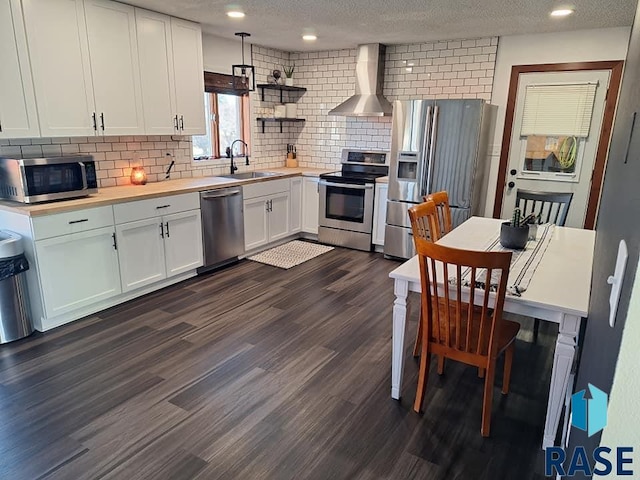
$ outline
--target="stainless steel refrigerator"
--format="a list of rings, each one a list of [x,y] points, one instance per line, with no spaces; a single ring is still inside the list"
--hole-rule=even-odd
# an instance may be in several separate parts
[[[481,100],[470,99],[466,100],[424,100],[398,101],[394,102],[388,197],[384,250],[385,256],[406,259],[415,254],[409,219],[407,211],[412,205],[422,202],[423,195],[444,190],[448,192],[454,228],[472,215],[482,214],[485,200],[485,189],[482,183],[487,163],[487,150],[496,108]]]

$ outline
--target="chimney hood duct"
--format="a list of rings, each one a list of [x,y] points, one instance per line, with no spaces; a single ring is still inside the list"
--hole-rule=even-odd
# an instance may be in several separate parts
[[[329,115],[352,116],[390,116],[392,112],[392,104],[382,95],[385,57],[385,46],[380,44],[367,44],[358,46],[356,69],[356,78],[355,95],[351,97],[336,107],[329,111]]]

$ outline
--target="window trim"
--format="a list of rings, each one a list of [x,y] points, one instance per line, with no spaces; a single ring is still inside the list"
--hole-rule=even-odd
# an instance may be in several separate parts
[[[219,116],[218,99],[218,94],[229,95],[236,95],[228,91],[224,92],[211,91],[207,89],[206,94],[210,95],[210,109],[207,113],[210,119],[211,136],[212,144],[212,156],[205,159],[195,159],[192,151],[192,164],[196,165],[217,164],[229,158],[221,151],[219,125],[218,120]],[[239,109],[240,117],[240,130],[242,134],[242,140],[246,142],[250,151],[251,147],[250,109],[249,94],[238,95],[240,103]],[[233,158],[243,158],[246,156],[245,147],[242,146],[243,153],[240,154]]]

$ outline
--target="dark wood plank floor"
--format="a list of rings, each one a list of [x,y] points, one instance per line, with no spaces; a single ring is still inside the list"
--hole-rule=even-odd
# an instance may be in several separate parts
[[[480,437],[482,382],[473,368],[449,362],[444,377],[431,372],[424,416],[412,412],[418,364],[410,355],[416,324],[417,298],[411,299],[412,310],[402,402],[390,399],[390,372],[392,283],[387,274],[398,265],[377,254],[338,249],[287,271],[248,261],[207,276],[199,277],[44,334],[38,334],[17,343],[0,346],[0,478],[23,479],[301,479],[543,479],[541,443],[555,332],[554,326],[543,324],[537,344],[531,343],[531,322],[525,319],[517,342],[511,392],[506,398],[499,394],[501,374],[497,375],[491,439]]]

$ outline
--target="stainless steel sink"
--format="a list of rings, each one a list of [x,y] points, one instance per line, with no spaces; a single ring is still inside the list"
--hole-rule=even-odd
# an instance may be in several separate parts
[[[219,177],[233,179],[250,179],[268,177],[281,175],[276,172],[264,172],[252,171],[250,172],[246,172],[224,175],[218,175]]]

